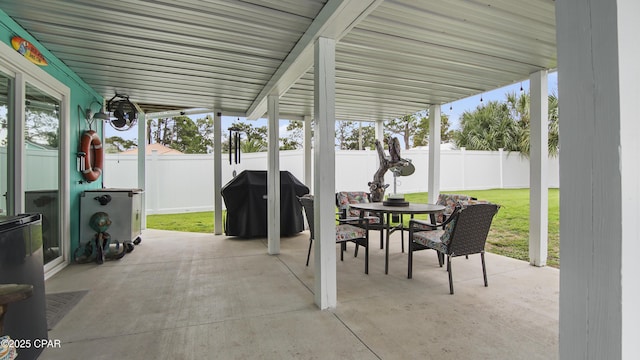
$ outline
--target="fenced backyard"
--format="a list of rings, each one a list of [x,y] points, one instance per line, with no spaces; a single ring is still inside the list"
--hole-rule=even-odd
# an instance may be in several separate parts
[[[461,193],[500,204],[501,208],[494,220],[487,242],[487,251],[525,261],[529,260],[528,246],[529,226],[529,189],[497,189],[490,190],[455,191]],[[212,211],[175,214],[159,214],[147,216],[147,227],[156,229],[210,233],[214,230]],[[548,256],[547,265],[559,268],[559,189],[549,189]],[[406,198],[412,202],[427,203],[427,192],[406,194]],[[417,215],[416,218],[426,218],[426,215]],[[408,226],[408,217],[403,222]]]
[[[503,206],[494,222],[487,246],[488,251],[528,261],[529,206],[529,160],[517,153],[453,150],[442,151],[440,180],[442,192],[457,192],[498,203]],[[147,156],[147,174],[146,203],[148,216],[146,225],[150,228],[200,232],[213,232],[213,157],[209,155],[161,155],[153,154]],[[367,190],[367,186],[378,166],[376,151],[336,151],[336,190]],[[411,159],[417,170],[412,176],[397,178],[397,192],[406,193],[409,201],[427,203],[428,150],[407,150],[402,156]],[[549,235],[548,265],[559,267],[559,219],[558,160],[551,157],[549,161]],[[137,156],[109,154],[106,160],[104,181],[106,187],[137,187]],[[240,172],[244,170],[267,170],[266,153],[243,154],[241,164],[224,163],[222,171],[223,184],[232,179],[233,171]],[[304,180],[303,151],[281,151],[281,169],[289,171],[300,180]],[[391,185],[386,193],[392,193],[394,176],[388,171],[385,181]]]
[[[162,214],[213,211],[213,186],[214,164],[212,155],[164,155],[152,154],[146,156],[146,179],[145,196],[147,214]],[[441,152],[440,187],[442,192],[496,189],[529,188],[529,160],[518,153],[495,151],[446,150]],[[336,151],[336,191],[368,191],[368,184],[378,167],[378,159],[376,151]],[[106,154],[103,186],[115,188],[137,188],[137,155]],[[403,157],[411,160],[416,169],[414,175],[397,178],[397,191],[403,193],[418,193],[428,191],[428,150],[413,149],[402,152]],[[233,172],[239,173],[244,170],[267,170],[267,153],[242,153],[242,163],[230,164],[223,156],[222,179],[223,185],[233,178]],[[304,155],[302,150],[280,151],[280,168],[292,173],[295,177],[304,182]],[[559,188],[558,158],[550,158],[548,164],[549,188]],[[387,172],[385,180],[390,186],[386,193],[392,193],[394,180],[391,172]],[[311,182],[306,184],[313,191]]]

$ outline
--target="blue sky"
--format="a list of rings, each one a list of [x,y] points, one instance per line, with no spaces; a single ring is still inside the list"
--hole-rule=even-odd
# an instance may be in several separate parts
[[[528,80],[518,83],[470,97],[450,103],[442,105],[442,113],[447,114],[449,118],[451,129],[459,129],[459,119],[465,111],[472,111],[478,106],[489,101],[504,101],[507,93],[515,92],[519,94],[521,85],[525,92],[529,92],[529,81]],[[137,137],[137,129],[135,128],[125,132],[116,131],[108,124],[105,128],[105,137],[118,136],[128,139],[133,139]],[[557,72],[549,73],[548,80],[548,87],[549,93],[558,94],[557,76]],[[222,128],[224,132],[231,124],[239,118],[235,117],[230,117],[222,116]],[[265,119],[249,122],[255,127],[266,126],[268,121]],[[285,133],[285,128],[289,122],[281,120],[281,138]],[[240,121],[246,122],[245,118],[240,118]],[[195,119],[202,116],[191,116]],[[479,102],[482,96],[483,102]]]
[[[514,92],[519,95],[521,86],[525,92],[529,92],[529,81],[527,80],[520,83],[516,83],[508,86],[484,93],[480,95],[476,95],[460,100],[448,104],[444,104],[441,109],[442,113],[447,114],[451,125],[451,129],[459,129],[459,119],[465,111],[471,111],[481,104],[480,99],[482,97],[484,104],[488,101],[504,101],[506,98],[506,94]],[[557,72],[549,73],[548,80],[548,86],[549,94],[558,94]]]

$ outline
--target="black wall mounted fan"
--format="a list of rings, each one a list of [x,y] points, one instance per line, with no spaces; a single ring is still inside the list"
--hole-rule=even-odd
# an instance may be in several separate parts
[[[111,113],[111,118],[110,123],[114,129],[121,131],[126,131],[136,124],[138,112],[134,104],[130,102],[129,97],[126,95],[117,94],[107,102],[107,111]]]

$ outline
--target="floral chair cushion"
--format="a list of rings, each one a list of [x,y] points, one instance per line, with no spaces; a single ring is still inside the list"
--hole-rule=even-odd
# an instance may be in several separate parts
[[[445,231],[443,230],[435,230],[429,231],[417,232],[413,234],[413,241],[419,244],[439,251],[446,254],[447,249],[447,245],[442,242],[441,238]]]
[[[455,194],[440,194],[438,198],[437,204],[445,206],[445,208],[442,213],[438,213],[436,216],[436,222],[441,223],[445,221],[447,217],[451,215],[455,207],[459,204],[463,206],[469,202],[471,198],[467,195]],[[419,230],[434,230],[435,228],[424,224],[416,223],[415,228]]]
[[[443,253],[447,253],[447,250],[449,243],[450,245],[451,237],[456,222],[456,218],[446,225],[443,230],[436,230],[415,232],[413,235],[413,241],[424,246],[437,250]]]
[[[436,204],[445,206],[445,210],[440,214],[438,214],[437,218],[437,222],[443,222],[446,218],[448,216],[452,213],[456,205],[461,202],[466,202],[470,200],[470,198],[468,195],[456,194],[439,194],[438,200]]]
[[[366,238],[366,229],[358,227],[353,225],[347,224],[336,225],[336,241],[345,241],[362,238]]]
[[[366,203],[370,203],[369,194],[365,192],[359,191],[354,191],[348,192],[338,192],[336,195],[336,201],[338,206],[341,211],[346,209],[346,214],[347,218],[360,218],[360,210],[352,209],[348,206],[351,204]],[[365,217],[371,224],[380,222],[380,218],[368,212],[365,213]]]

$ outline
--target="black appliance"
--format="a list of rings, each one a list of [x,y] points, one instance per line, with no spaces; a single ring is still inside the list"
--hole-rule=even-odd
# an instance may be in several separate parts
[[[228,236],[251,237],[267,237],[267,171],[244,170],[224,186],[221,191],[227,210],[225,225],[225,232]],[[296,234],[304,230],[304,222],[300,203],[296,196],[301,196],[309,193],[309,188],[300,181],[288,171],[280,171],[280,233],[285,236]]]
[[[7,284],[15,283],[20,284],[31,284],[33,288],[33,295],[27,299],[9,304],[4,320],[4,333],[13,339],[30,340],[31,347],[18,349],[19,360],[36,359],[43,350],[43,346],[36,346],[35,340],[48,339],[46,313],[46,306],[43,263],[43,253],[42,218],[41,214],[23,214],[15,216],[0,216],[0,283]]]

